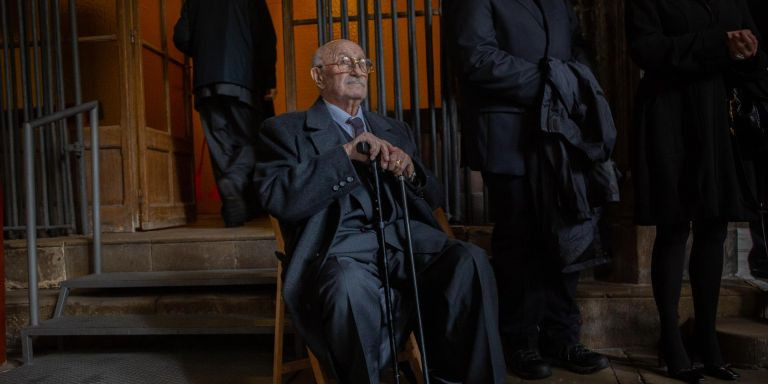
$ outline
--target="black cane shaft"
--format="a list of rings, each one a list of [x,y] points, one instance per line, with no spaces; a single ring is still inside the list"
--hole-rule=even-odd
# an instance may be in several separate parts
[[[393,308],[389,278],[389,265],[386,250],[386,242],[384,228],[384,221],[382,213],[381,197],[380,170],[378,162],[374,160],[371,163],[372,173],[374,184],[375,203],[377,220],[377,230],[379,243],[380,273],[384,288],[385,294],[385,314],[387,318],[387,323],[392,359],[393,376],[396,384],[400,384],[400,378],[397,359],[397,349],[395,337],[395,332],[393,316]]]
[[[406,234],[406,248],[410,274],[411,284],[413,288],[415,308],[416,312],[417,328],[424,380],[424,384],[430,384],[427,353],[421,311],[420,298],[417,281],[416,270],[413,251],[413,245],[406,187],[404,178],[401,174],[399,177],[402,200],[402,207],[404,215]]]

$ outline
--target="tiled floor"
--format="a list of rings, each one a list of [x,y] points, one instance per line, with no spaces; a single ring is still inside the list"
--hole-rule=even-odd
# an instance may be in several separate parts
[[[130,350],[103,349],[99,351],[87,351],[71,350],[44,354],[34,360],[33,365],[19,367],[0,374],[0,384],[67,384],[71,383],[106,384],[254,384],[271,383],[271,370],[272,354],[265,342],[254,347],[197,345],[187,342],[182,345],[160,346],[155,345],[140,351],[135,347]],[[679,383],[665,377],[660,369],[656,367],[655,357],[652,351],[634,349],[613,349],[601,351],[611,357],[611,368],[591,375],[579,375],[557,369],[552,377],[535,382],[544,384],[557,383],[639,383]],[[747,384],[768,383],[768,370],[754,370],[738,369],[743,378],[738,383]],[[312,384],[311,373],[304,371],[284,377],[284,383],[299,384]],[[521,383],[526,381],[510,375],[506,383]],[[716,379],[707,378],[706,383],[721,383]]]

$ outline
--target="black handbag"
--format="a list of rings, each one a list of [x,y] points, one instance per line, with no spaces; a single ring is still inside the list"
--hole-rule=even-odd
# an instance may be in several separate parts
[[[731,124],[731,132],[738,142],[742,157],[746,160],[753,160],[762,152],[764,153],[768,147],[768,101],[756,98],[741,88],[733,88],[730,90],[729,109]]]

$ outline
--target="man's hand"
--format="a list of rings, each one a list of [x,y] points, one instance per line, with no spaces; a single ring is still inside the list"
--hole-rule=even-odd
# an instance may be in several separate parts
[[[728,48],[732,59],[737,60],[744,60],[752,57],[756,55],[758,47],[758,41],[750,29],[741,29],[743,30],[730,31],[726,33],[728,38],[727,42]]]
[[[390,148],[395,148],[386,141],[379,138],[369,132],[366,132],[359,135],[351,141],[343,145],[344,149],[351,160],[368,163],[381,154],[381,160],[382,164],[388,163],[390,160]],[[356,150],[359,143],[366,143],[368,148],[368,153],[362,153]]]
[[[412,160],[408,154],[396,147],[390,145],[389,152],[389,161],[387,162],[382,161],[382,168],[386,171],[391,171],[394,175],[398,177],[402,175],[410,179],[415,170]]]

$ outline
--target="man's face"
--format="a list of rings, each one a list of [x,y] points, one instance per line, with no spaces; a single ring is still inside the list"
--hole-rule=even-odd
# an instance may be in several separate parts
[[[337,44],[332,46],[328,51],[323,60],[322,66],[315,69],[319,72],[316,81],[322,97],[335,104],[346,104],[350,101],[362,101],[367,95],[367,89],[368,73],[362,70],[355,62],[358,60],[365,59],[365,55],[362,49],[355,43],[348,41],[341,41]],[[344,57],[351,59],[353,63],[351,70],[344,70],[344,66],[336,65],[342,61]]]

